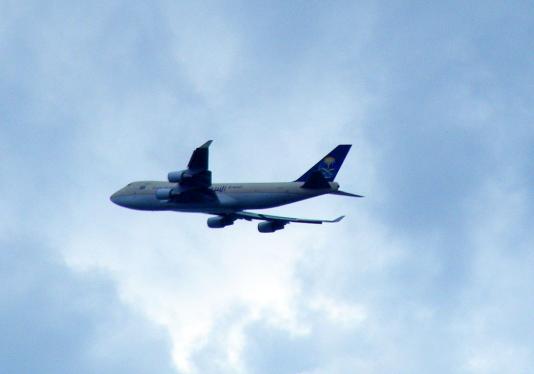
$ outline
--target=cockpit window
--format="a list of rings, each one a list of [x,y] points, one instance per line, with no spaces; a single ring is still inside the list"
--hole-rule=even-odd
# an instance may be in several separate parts
[[[147,187],[145,185],[141,185],[139,188],[141,190],[143,190]]]

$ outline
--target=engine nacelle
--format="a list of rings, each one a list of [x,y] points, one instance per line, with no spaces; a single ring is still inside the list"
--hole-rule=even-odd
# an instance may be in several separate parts
[[[270,222],[260,222],[258,225],[258,231],[262,233],[270,233],[283,229],[286,223],[276,222],[272,221]]]
[[[224,217],[219,216],[217,217],[212,217],[208,218],[207,223],[208,227],[213,228],[222,228],[234,224],[234,220]]]
[[[158,200],[168,200],[171,198],[172,194],[172,188],[160,188],[155,191],[155,195]]]
[[[168,181],[171,183],[180,183],[186,180],[187,179],[192,177],[192,176],[189,172],[189,170],[180,170],[182,171],[177,171],[169,172],[168,175]]]

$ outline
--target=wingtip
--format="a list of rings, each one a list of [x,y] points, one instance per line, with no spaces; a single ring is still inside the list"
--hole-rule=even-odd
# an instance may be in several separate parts
[[[343,215],[341,216],[340,216],[332,221],[334,223],[340,222],[345,216]]]
[[[204,144],[199,147],[200,148],[208,148],[211,144],[214,141],[212,140],[208,140],[208,141],[204,143]]]

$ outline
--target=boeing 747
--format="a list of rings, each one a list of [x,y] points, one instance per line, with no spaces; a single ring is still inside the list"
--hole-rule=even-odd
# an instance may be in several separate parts
[[[293,218],[249,212],[248,209],[265,209],[284,205],[322,195],[329,194],[356,197],[363,196],[339,190],[339,184],[334,180],[349,150],[352,145],[339,145],[299,178],[292,182],[272,183],[212,183],[212,174],[208,166],[210,140],[194,150],[186,170],[168,172],[167,181],[140,181],[131,183],[113,194],[110,198],[112,202],[120,206],[136,210],[189,212],[206,213],[214,216],[207,219],[208,228],[222,228],[233,224],[238,219],[263,221],[258,224],[258,232],[271,233],[282,229],[290,222],[316,224],[339,222],[344,216],[331,220]]]

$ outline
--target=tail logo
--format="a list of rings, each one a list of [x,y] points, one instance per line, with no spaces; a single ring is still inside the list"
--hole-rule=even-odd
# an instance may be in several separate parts
[[[318,170],[323,174],[325,178],[330,178],[334,175],[335,171],[335,167],[334,169],[333,166],[335,163],[335,158],[331,156],[326,156],[323,160],[322,164],[319,166]]]

